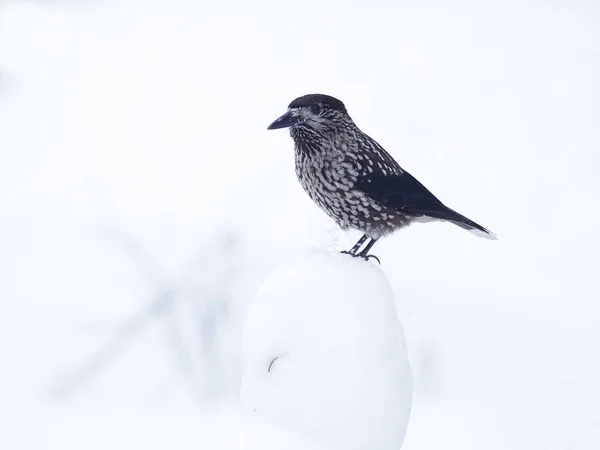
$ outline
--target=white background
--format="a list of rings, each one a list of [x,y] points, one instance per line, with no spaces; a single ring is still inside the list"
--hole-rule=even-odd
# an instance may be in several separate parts
[[[416,380],[414,409],[404,449],[596,449],[600,447],[600,333],[598,171],[600,139],[600,7],[594,0],[470,1],[205,1],[57,0],[53,1],[4,1],[0,10],[0,448],[115,448],[141,442],[147,448],[202,448],[209,440],[222,443],[233,428],[240,374],[240,333],[247,304],[270,269],[313,248],[335,251],[350,246],[359,235],[345,235],[307,198],[294,177],[292,141],[285,131],[265,131],[295,97],[316,91],[342,98],[354,120],[445,203],[498,234],[499,241],[482,240],[449,224],[417,225],[379,242],[374,249],[394,290]]]

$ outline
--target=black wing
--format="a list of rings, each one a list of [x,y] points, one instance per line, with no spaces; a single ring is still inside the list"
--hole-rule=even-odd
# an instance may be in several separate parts
[[[440,219],[451,220],[458,220],[463,217],[448,208],[417,180],[407,172],[403,170],[393,158],[375,141],[365,134],[361,132],[357,139],[359,159],[352,162],[358,174],[358,179],[354,188],[363,192],[383,206],[401,211],[410,216],[427,216]]]
[[[375,172],[360,175],[354,188],[363,192],[383,206],[401,211],[410,216],[426,216],[446,220],[460,220],[464,217],[448,208],[417,180],[411,175],[405,171],[400,174],[385,175]]]
[[[366,160],[367,166],[359,163],[356,167],[359,174],[354,188],[363,192],[381,205],[406,214],[413,217],[429,217],[449,221],[460,227],[473,232],[489,239],[496,239],[494,233],[455,211],[447,207],[416,179],[397,164],[382,148],[367,156],[370,158],[375,157],[382,152],[394,163],[390,165],[388,161],[382,161],[378,164],[376,159],[372,165]]]
[[[460,227],[490,239],[496,239],[495,235],[490,231],[466,217],[447,207],[416,179],[401,168],[393,158],[375,141],[365,134],[361,133],[358,140],[358,156],[351,161],[358,175],[354,188],[363,192],[381,205],[406,214],[413,217],[428,217],[449,221]]]

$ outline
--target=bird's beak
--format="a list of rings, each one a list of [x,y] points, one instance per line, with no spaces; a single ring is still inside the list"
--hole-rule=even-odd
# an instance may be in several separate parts
[[[290,127],[294,125],[298,120],[298,116],[291,111],[293,110],[290,110],[277,119],[272,123],[271,123],[267,129],[270,130]]]

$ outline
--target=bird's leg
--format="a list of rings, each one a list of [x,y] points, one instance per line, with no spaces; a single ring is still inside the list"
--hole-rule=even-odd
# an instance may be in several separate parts
[[[364,234],[354,246],[348,251],[342,251],[339,253],[349,254],[356,257],[356,253],[360,248],[366,239],[370,237],[366,234]]]
[[[381,264],[379,259],[377,256],[368,254],[369,251],[376,242],[377,242],[378,238],[371,238],[371,240],[360,253],[355,255],[355,256],[364,258],[365,260],[369,260],[370,258],[374,258],[380,264]]]

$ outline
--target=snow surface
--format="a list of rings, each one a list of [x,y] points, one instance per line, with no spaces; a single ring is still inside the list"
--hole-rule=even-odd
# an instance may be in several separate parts
[[[412,397],[412,380],[403,331],[397,316],[394,296],[383,272],[372,263],[345,255],[315,254],[298,259],[274,270],[251,303],[243,334],[244,375],[242,380],[241,401],[245,410],[260,420],[283,427],[339,450],[397,450],[403,441],[409,417]]]
[[[265,421],[246,419],[240,429],[240,433],[236,442],[237,446],[235,450],[279,450],[283,449],[290,450],[335,450],[321,440],[309,438],[306,434],[297,432],[287,427],[279,426]]]

